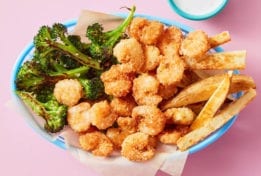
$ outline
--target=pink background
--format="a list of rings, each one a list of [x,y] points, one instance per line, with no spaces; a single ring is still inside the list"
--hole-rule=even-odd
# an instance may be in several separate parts
[[[261,27],[261,1],[257,0],[245,1],[247,0],[230,0],[227,6],[221,14],[209,20],[203,21],[192,21],[181,18],[172,11],[167,2],[162,0],[152,1],[139,0],[131,1],[86,0],[82,1],[54,0],[36,1],[38,0],[0,0],[0,20],[1,24],[0,33],[0,72],[0,109],[1,114],[0,129],[0,175],[39,176],[69,175],[86,176],[98,176],[92,170],[76,160],[65,151],[47,142],[32,130],[25,122],[22,116],[11,109],[6,107],[11,96],[10,89],[10,74],[14,63],[21,50],[29,43],[39,27],[44,24],[51,24],[54,22],[63,22],[73,18],[77,18],[81,9],[87,9],[110,13],[115,13],[120,12],[119,8],[123,6],[130,6],[134,3],[137,7],[137,13],[141,13],[163,17],[181,22],[192,27],[202,29],[211,35],[215,34],[224,30],[229,30],[233,41],[223,46],[227,50],[246,49],[248,53],[247,60],[247,69],[242,72],[251,75],[252,75],[256,82],[258,87],[260,87],[261,81],[260,73],[261,61],[260,33]],[[260,108],[261,100],[259,95],[240,115],[236,122],[228,132],[219,140],[202,151],[192,155],[190,155],[185,166],[183,176],[193,176],[197,175],[204,176],[225,176],[230,175],[244,176],[246,175],[257,176],[261,175],[261,140],[260,135],[261,123]],[[163,173],[158,173],[158,176],[163,176]]]

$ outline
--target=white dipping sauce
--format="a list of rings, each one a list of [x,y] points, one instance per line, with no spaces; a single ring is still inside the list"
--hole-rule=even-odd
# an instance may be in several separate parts
[[[190,14],[197,15],[203,15],[212,12],[216,9],[222,4],[223,0],[174,0],[175,3],[178,8],[183,11]]]

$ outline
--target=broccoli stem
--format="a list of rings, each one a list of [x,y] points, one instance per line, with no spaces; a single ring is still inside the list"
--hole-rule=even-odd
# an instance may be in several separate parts
[[[126,31],[126,30],[128,26],[132,20],[134,16],[134,11],[135,13],[136,7],[134,6],[130,9],[130,13],[126,19],[115,29],[106,33],[106,35],[108,39],[105,43],[105,46],[110,46],[115,44],[118,40],[124,31]]]
[[[59,72],[49,73],[50,76],[60,76],[64,75],[70,77],[68,78],[73,78],[78,77],[88,72],[90,68],[91,67],[84,66],[69,70],[68,70],[64,68],[60,68],[60,65],[57,65],[56,70]]]

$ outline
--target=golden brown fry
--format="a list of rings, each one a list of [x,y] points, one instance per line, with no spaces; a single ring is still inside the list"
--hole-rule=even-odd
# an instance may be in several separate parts
[[[203,126],[190,132],[182,137],[177,141],[177,145],[179,149],[179,150],[184,151],[201,141],[218,129],[224,125],[227,122],[235,115],[239,113],[242,109],[246,107],[246,105],[252,101],[256,95],[256,90],[252,89],[249,89],[244,95],[234,102],[230,104],[224,109],[220,111],[221,112],[209,121]]]
[[[245,69],[246,50],[243,50],[239,51],[235,51],[225,52],[213,53],[207,54],[200,58],[201,59],[197,59],[190,57],[184,57],[185,62],[188,69],[197,70],[208,70],[206,69],[212,70],[210,69],[217,70],[233,70],[238,69],[240,69],[238,70]]]
[[[223,31],[225,32],[222,32],[216,35],[209,38],[208,41],[210,45],[211,48],[214,48],[225,43],[229,42],[231,39],[230,35],[228,31]]]
[[[170,100],[167,101],[160,107],[164,110],[168,109],[168,108],[185,106],[191,104],[208,100],[210,96],[211,96],[225,76],[225,74],[218,74],[220,75],[215,75],[205,79],[199,81],[192,84],[184,89],[176,96]],[[233,75],[232,77],[231,84],[229,92],[229,94],[249,89],[250,88],[255,88],[256,86],[252,78],[248,76],[242,75]]]
[[[225,100],[229,90],[230,84],[230,76],[227,74],[215,91],[213,93],[203,108],[199,114],[193,122],[190,128],[193,130],[203,126],[210,120],[212,119],[215,114],[221,106]]]

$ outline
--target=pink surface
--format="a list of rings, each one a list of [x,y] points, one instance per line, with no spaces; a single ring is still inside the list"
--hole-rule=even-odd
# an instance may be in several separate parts
[[[205,30],[208,34],[215,34],[224,30],[228,30],[232,37],[232,42],[223,46],[227,50],[246,49],[248,54],[247,59],[247,69],[243,72],[253,76],[259,89],[261,85],[260,69],[261,63],[260,38],[261,20],[261,1],[257,0],[246,1],[244,0],[230,0],[227,6],[221,14],[209,20],[203,21],[190,21],[182,18],[175,14],[168,5],[167,1],[147,1],[143,0],[127,1],[113,0],[115,1],[99,0],[92,1],[90,0],[81,1],[49,0],[42,1],[30,0],[18,1],[20,0],[0,0],[0,20],[1,24],[0,33],[0,56],[1,60],[0,69],[1,73],[0,78],[1,85],[0,90],[0,110],[1,114],[0,131],[0,175],[39,176],[43,176],[47,175],[51,176],[56,175],[98,176],[92,170],[76,160],[65,151],[47,142],[37,134],[27,125],[22,117],[14,110],[6,107],[11,97],[9,81],[12,67],[21,50],[31,41],[39,26],[45,24],[51,24],[54,22],[63,22],[73,18],[77,18],[82,8],[109,13],[115,13],[120,12],[119,8],[123,6],[130,6],[134,3],[137,7],[137,12],[140,13],[163,17],[181,22],[187,25]],[[260,130],[261,118],[259,109],[261,102],[259,95],[241,114],[230,130],[219,140],[202,151],[189,156],[184,171],[183,176],[193,176],[197,175],[204,176],[225,176],[230,175],[244,176],[246,175],[257,176],[261,175],[261,145]],[[158,173],[158,176],[163,176],[163,173]]]

